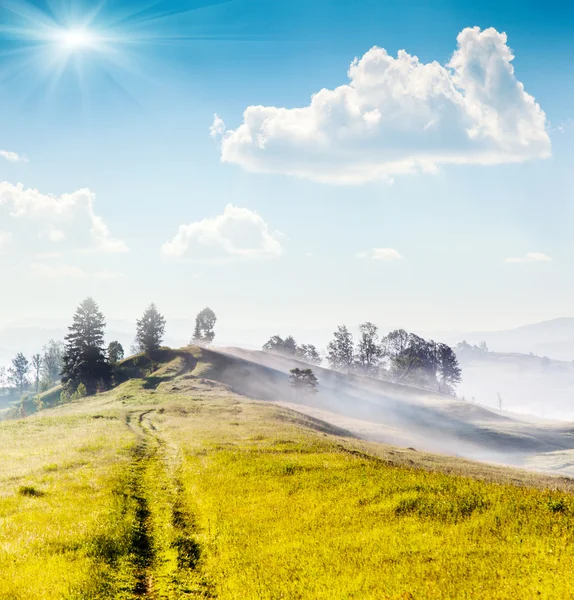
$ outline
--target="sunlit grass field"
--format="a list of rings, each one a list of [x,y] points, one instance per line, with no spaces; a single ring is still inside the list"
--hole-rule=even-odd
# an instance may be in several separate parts
[[[166,368],[152,379],[128,381],[111,392],[39,413],[24,420],[0,422],[0,599],[182,598],[293,598],[462,599],[571,598],[574,578],[574,501],[569,482],[537,477],[363,442],[335,434],[331,427],[280,407],[241,398],[219,384]]]

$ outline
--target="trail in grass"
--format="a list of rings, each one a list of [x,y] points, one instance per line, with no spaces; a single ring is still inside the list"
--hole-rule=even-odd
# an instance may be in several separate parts
[[[169,447],[152,421],[153,409],[127,415],[126,422],[136,437],[127,492],[135,507],[135,521],[131,547],[134,582],[131,598],[158,598],[173,599],[185,597],[212,597],[197,568],[200,555],[200,549],[194,528],[195,521],[186,501],[184,487],[179,476],[178,448]]]

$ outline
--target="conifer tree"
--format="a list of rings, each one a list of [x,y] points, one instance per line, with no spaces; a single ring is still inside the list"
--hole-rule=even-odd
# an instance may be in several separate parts
[[[154,303],[151,303],[137,323],[136,344],[141,350],[148,354],[159,349],[164,336],[166,319],[158,311]]]
[[[105,354],[104,343],[104,336],[105,320],[95,301],[89,297],[80,304],[74,316],[73,323],[69,328],[69,332],[65,339],[66,341],[61,380],[69,392],[74,393],[80,384],[84,385],[88,394],[92,394],[96,392],[100,384],[109,385],[111,378],[111,370]]]

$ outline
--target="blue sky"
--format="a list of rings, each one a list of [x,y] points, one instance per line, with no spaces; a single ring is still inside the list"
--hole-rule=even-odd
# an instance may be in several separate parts
[[[572,73],[574,9],[550,2],[327,2],[273,1],[102,3],[95,15],[90,2],[3,2],[0,9],[0,171],[0,278],[0,325],[30,317],[68,317],[82,298],[92,293],[108,316],[133,319],[153,300],[168,317],[189,318],[205,305],[214,307],[222,330],[235,339],[244,331],[279,333],[333,329],[338,324],[371,320],[381,325],[433,330],[493,329],[573,314],[574,284],[571,279],[573,202],[574,80]],[[374,45],[386,49],[393,62],[402,48],[424,66],[437,61],[434,75],[447,92],[421,99],[430,87],[422,69],[401,70],[382,83],[381,54],[368,53]],[[349,65],[359,58],[352,91],[361,105],[358,123],[353,102],[326,95],[320,117],[280,109],[308,108],[312,94],[349,85]],[[512,76],[497,71],[473,98],[477,61],[495,65],[504,52],[503,31],[514,56]],[[398,84],[410,86],[409,98],[393,103],[386,97]],[[459,55],[461,67],[449,65],[462,31],[471,27]],[[466,69],[467,83],[454,79],[456,69]],[[246,125],[242,114],[249,106],[254,121]],[[469,135],[469,118],[479,134]],[[520,83],[534,104],[521,96]]]

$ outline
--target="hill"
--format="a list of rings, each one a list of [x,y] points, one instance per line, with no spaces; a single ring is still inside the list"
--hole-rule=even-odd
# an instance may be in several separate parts
[[[83,598],[334,598],[491,598],[567,598],[574,555],[574,483],[569,479],[479,463],[359,439],[349,430],[304,413],[322,411],[353,426],[371,418],[381,439],[392,430],[430,443],[431,437],[492,446],[497,454],[531,455],[551,452],[568,438],[565,426],[538,423],[526,433],[529,424],[476,406],[392,384],[316,369],[322,390],[314,397],[294,397],[286,379],[292,360],[234,349],[223,352],[190,348],[162,351],[151,361],[139,355],[121,363],[124,382],[108,392],[45,410],[25,419],[0,422],[0,522],[0,598]]]
[[[504,353],[522,353],[527,354],[532,353],[541,357],[546,356],[557,360],[574,361],[574,317],[563,317],[518,327],[513,329],[497,331],[480,331],[448,336],[447,342],[454,344],[465,339],[469,344],[477,344],[484,340],[493,351]]]

